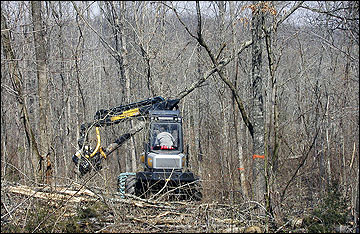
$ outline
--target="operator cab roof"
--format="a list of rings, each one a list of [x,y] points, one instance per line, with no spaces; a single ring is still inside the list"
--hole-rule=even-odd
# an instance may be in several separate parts
[[[164,121],[177,122],[181,122],[180,110],[152,110],[150,111],[149,112],[150,118],[151,120]]]
[[[180,117],[180,111],[178,110],[151,110],[149,111],[150,117],[156,116],[171,117]]]

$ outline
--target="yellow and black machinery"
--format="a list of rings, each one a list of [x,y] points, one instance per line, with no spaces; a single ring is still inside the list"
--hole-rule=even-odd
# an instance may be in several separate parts
[[[82,176],[93,170],[100,170],[102,162],[107,157],[133,135],[145,128],[148,132],[144,146],[144,153],[138,158],[143,166],[143,171],[133,172],[122,172],[118,177],[118,190],[123,197],[127,194],[138,196],[144,198],[149,198],[155,195],[170,195],[166,197],[182,199],[201,200],[202,196],[201,192],[200,179],[187,169],[188,163],[188,156],[184,151],[182,120],[178,107],[179,99],[172,99],[166,100],[159,96],[151,98],[142,101],[120,106],[106,110],[101,110],[97,111],[94,117],[94,121],[90,123],[82,124],[80,128],[80,137],[78,141],[79,149],[72,157],[73,161],[77,166],[79,172]],[[142,123],[126,133],[122,135],[113,143],[104,149],[101,145],[100,132],[101,127],[118,124],[130,118],[137,119]],[[90,148],[87,138],[89,131],[95,126],[97,141],[95,148]]]

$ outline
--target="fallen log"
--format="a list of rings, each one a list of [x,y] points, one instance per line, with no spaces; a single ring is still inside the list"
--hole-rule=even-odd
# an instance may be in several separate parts
[[[17,186],[9,186],[6,191],[13,193],[20,194],[37,198],[44,199],[60,201],[74,202],[77,203],[84,201],[92,201],[97,197],[95,194],[88,190],[84,189],[77,191],[69,190],[65,188],[58,188],[51,192],[45,192],[41,191],[41,187],[39,190],[39,188],[35,189],[27,186],[21,185]],[[88,196],[80,196],[84,194]]]

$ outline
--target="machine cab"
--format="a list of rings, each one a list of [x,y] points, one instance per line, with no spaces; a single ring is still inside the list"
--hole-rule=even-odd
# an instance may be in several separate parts
[[[150,116],[149,135],[148,141],[145,154],[143,160],[140,160],[145,164],[145,168],[153,170],[174,169],[182,169],[184,165],[185,160],[185,156],[183,153],[183,142],[182,123],[182,119],[178,110],[153,110],[149,112]]]
[[[160,151],[166,154],[178,153],[183,152],[182,122],[178,110],[174,111],[150,111],[150,116],[151,120],[150,125],[150,133],[149,140],[150,150],[155,152]]]

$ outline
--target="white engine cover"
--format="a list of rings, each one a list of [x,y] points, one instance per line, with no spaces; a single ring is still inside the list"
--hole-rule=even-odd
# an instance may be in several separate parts
[[[151,151],[148,155],[148,160],[151,160],[153,167],[153,168],[158,169],[182,169],[183,161],[183,160],[185,156],[183,153],[177,154],[159,154],[152,152]]]

